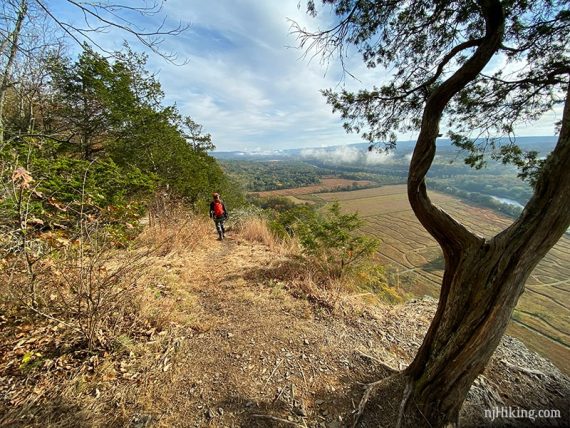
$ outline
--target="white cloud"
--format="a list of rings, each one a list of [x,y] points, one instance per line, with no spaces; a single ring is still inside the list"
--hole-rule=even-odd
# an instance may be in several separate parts
[[[392,151],[377,150],[373,150],[366,153],[366,157],[365,160],[366,164],[371,165],[375,165],[384,164],[388,163],[392,161],[394,157],[394,152]]]
[[[354,143],[361,141],[357,135],[347,135],[320,93],[320,89],[337,86],[340,82],[332,77],[340,71],[335,63],[330,63],[328,75],[319,61],[300,58],[304,52],[287,46],[295,46],[297,42],[290,32],[289,18],[299,22],[301,26],[316,28],[327,16],[314,20],[297,7],[297,2],[260,2],[255,0],[206,2],[195,0],[186,1],[179,0],[166,3],[166,12],[192,24],[191,31],[172,45],[181,55],[190,58],[189,63],[181,68],[161,63],[160,79],[170,102],[176,102],[183,114],[189,115],[204,126],[205,131],[212,133],[215,144],[222,150],[241,150],[263,145],[271,149]],[[364,70],[359,59],[356,64]],[[159,66],[157,61],[153,61],[153,66]]]
[[[357,164],[376,165],[389,163],[393,161],[394,155],[393,151],[388,152],[375,150],[369,151],[367,149],[351,146],[340,146],[329,149],[325,148],[316,148],[302,149],[301,156],[308,159],[315,159],[323,162],[335,164]]]
[[[191,26],[188,32],[174,38],[165,38],[164,50],[178,52],[180,57],[189,59],[189,63],[183,66],[175,66],[156,56],[150,56],[149,68],[157,73],[166,94],[167,103],[176,103],[182,114],[191,116],[209,132],[219,150],[251,150],[256,147],[265,147],[269,150],[284,148],[344,145],[361,141],[358,135],[345,133],[338,115],[332,113],[319,91],[326,88],[354,90],[381,84],[386,73],[379,69],[367,69],[357,54],[345,61],[350,72],[358,77],[359,81],[343,75],[338,61],[332,60],[326,67],[316,58],[310,61],[310,55],[304,58],[302,50],[290,48],[298,43],[290,31],[290,19],[309,29],[325,28],[330,26],[333,16],[326,10],[316,18],[309,17],[304,10],[304,3],[293,0],[286,2],[250,0],[219,0],[206,2],[202,0],[170,0],[164,3],[164,11],[169,17],[168,23],[188,22]],[[545,121],[523,129],[520,135],[552,134],[552,126]],[[119,49],[121,37],[112,33],[96,35]],[[363,158],[370,164],[389,161],[390,156],[374,153]],[[350,158],[350,152],[337,153],[339,159]],[[401,141],[415,138],[414,134],[400,135]]]

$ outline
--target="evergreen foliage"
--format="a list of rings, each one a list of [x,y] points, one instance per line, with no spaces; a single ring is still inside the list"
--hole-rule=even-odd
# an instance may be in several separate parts
[[[363,262],[368,260],[377,250],[379,243],[376,239],[370,238],[357,233],[359,228],[363,225],[363,221],[359,218],[357,213],[342,214],[339,203],[335,202],[328,207],[325,215],[310,215],[296,225],[296,230],[305,254],[320,262],[324,269],[328,270],[334,277],[341,278],[344,274],[358,266]]]
[[[17,119],[17,109],[7,109],[5,138],[1,153],[3,190],[0,206],[4,225],[19,224],[25,198],[26,218],[36,218],[35,232],[55,229],[73,231],[85,217],[128,232],[142,215],[155,189],[162,188],[183,199],[195,209],[205,208],[212,190],[227,194],[234,206],[243,203],[240,189],[231,184],[216,161],[207,151],[214,148],[209,134],[204,134],[201,126],[188,117],[183,117],[174,106],[163,106],[164,95],[159,82],[145,70],[146,56],[135,53],[128,46],[109,60],[86,45],[75,61],[52,53],[48,62],[49,79],[42,88],[42,98],[34,100],[34,117],[25,122]],[[31,179],[22,189],[13,179],[14,171],[24,171]],[[9,101],[19,102],[15,94]]]

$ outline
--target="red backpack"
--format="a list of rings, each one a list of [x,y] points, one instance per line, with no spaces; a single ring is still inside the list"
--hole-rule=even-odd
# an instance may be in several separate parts
[[[224,209],[222,204],[221,201],[215,201],[213,206],[214,216],[217,218],[223,217],[224,215]]]

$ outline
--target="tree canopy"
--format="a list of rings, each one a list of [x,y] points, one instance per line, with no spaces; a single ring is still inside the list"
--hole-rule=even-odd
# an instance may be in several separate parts
[[[393,418],[398,426],[415,426],[426,423],[430,426],[452,426],[457,425],[462,404],[475,378],[482,372],[503,335],[528,277],[536,265],[570,226],[570,59],[568,54],[570,19],[567,1],[492,0],[460,1],[322,0],[331,5],[338,22],[328,30],[309,32],[297,26],[295,30],[304,48],[315,48],[326,56],[338,52],[343,60],[349,48],[357,48],[369,68],[383,67],[390,75],[385,83],[356,92],[324,90],[327,100],[345,121],[347,131],[358,132],[371,143],[384,142],[393,147],[398,132],[419,131],[410,164],[407,182],[409,202],[417,218],[443,249],[445,265],[437,311],[414,361],[403,372],[394,374],[405,386],[399,403],[387,407],[400,410]],[[521,170],[521,176],[534,182],[534,193],[518,218],[509,227],[492,237],[483,237],[468,228],[432,202],[427,192],[426,177],[434,159],[442,120],[450,126],[450,136],[457,146],[468,151],[467,163],[480,168],[485,163],[484,150],[491,149],[495,158],[516,164]],[[536,152],[524,153],[514,142],[498,147],[493,136],[500,135],[514,136],[518,124],[536,119],[564,101],[557,145],[546,159],[539,159]],[[381,381],[369,385],[360,404],[355,423],[363,415],[368,397]],[[310,0],[307,11],[315,15],[318,6]]]
[[[9,230],[16,225],[21,232],[31,237],[48,230],[65,230],[72,236],[85,219],[105,224],[117,232],[117,237],[127,237],[147,206],[157,187],[179,197],[196,209],[206,204],[212,191],[225,192],[231,185],[218,163],[207,153],[214,148],[210,135],[203,132],[202,127],[189,117],[183,117],[173,105],[164,105],[164,95],[158,80],[146,70],[146,56],[134,52],[128,46],[108,59],[86,44],[75,60],[50,50],[45,58],[45,76],[38,80],[17,81],[5,91],[3,141],[0,147],[0,162],[2,177],[0,211],[2,219],[0,226]],[[237,190],[234,200],[239,203],[240,194]],[[33,84],[38,90],[30,91]]]
[[[339,21],[335,27],[325,31],[309,32],[297,26],[296,31],[304,48],[312,47],[327,55],[337,52],[341,56],[347,55],[352,47],[356,48],[369,68],[383,67],[391,73],[386,83],[356,92],[325,90],[324,94],[334,110],[340,112],[347,130],[358,133],[371,142],[386,142],[394,144],[398,132],[419,131],[424,104],[438,87],[467,63],[475,51],[481,47],[487,27],[494,22],[484,22],[480,9],[495,7],[492,2],[433,1],[417,0],[406,2],[349,0],[332,1],[322,1],[332,5]],[[470,76],[467,84],[455,94],[447,93],[439,101],[445,105],[443,118],[450,130],[450,135],[460,147],[469,151],[468,163],[482,166],[484,146],[495,149],[493,135],[516,136],[516,125],[536,119],[564,101],[570,68],[568,49],[570,29],[570,13],[567,1],[501,1],[500,8],[505,21],[501,25],[500,42],[493,56],[481,72]],[[509,144],[494,151],[495,157],[527,168],[540,166],[536,159],[515,149],[515,144]],[[309,11],[314,14],[318,10],[314,1],[308,1]],[[498,17],[497,11],[492,11],[493,16]],[[523,170],[525,177],[531,173]]]

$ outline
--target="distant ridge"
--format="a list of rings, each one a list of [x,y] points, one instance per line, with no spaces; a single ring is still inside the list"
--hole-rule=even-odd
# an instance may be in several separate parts
[[[270,150],[216,151],[209,153],[214,157],[220,160],[230,160],[234,159],[249,160],[294,160],[302,157],[302,152],[308,150],[330,151],[334,151],[341,147],[348,147],[365,150],[369,147],[369,143],[354,143],[352,144],[328,146],[324,147],[313,147],[286,149]],[[548,153],[554,146],[557,140],[558,136],[526,136],[516,138],[516,143],[526,150],[536,150],[542,153]],[[407,140],[405,141],[398,141],[396,151],[406,153],[411,151],[415,144],[416,140]],[[457,150],[451,144],[450,140],[446,138],[437,139],[438,150]],[[502,142],[508,142],[507,138],[501,138]]]

